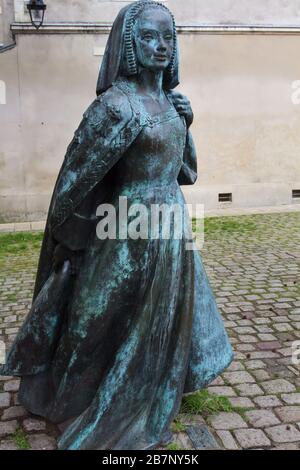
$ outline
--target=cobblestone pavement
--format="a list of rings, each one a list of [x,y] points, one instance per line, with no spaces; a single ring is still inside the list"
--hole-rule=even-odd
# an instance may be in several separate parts
[[[211,394],[227,397],[231,407],[229,411],[223,411],[205,416],[180,416],[181,424],[195,425],[197,430],[202,429],[223,449],[300,449],[300,367],[292,362],[292,343],[300,340],[300,213],[283,213],[208,220],[206,237],[202,255],[206,268],[235,351],[235,361],[209,388]],[[7,343],[12,341],[29,308],[38,256],[38,243],[34,242],[14,249],[8,248],[8,256],[0,253],[0,338]],[[25,448],[40,449],[55,449],[58,432],[56,427],[40,418],[29,414],[17,402],[18,380],[7,377],[0,377],[0,450]],[[182,427],[174,436],[174,448],[197,448],[191,429]]]

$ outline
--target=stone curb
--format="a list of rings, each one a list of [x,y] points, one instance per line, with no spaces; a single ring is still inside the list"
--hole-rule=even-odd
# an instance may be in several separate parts
[[[35,222],[30,222],[14,223],[0,224],[0,233],[9,233],[17,232],[38,231],[42,231],[45,229],[46,221],[37,221]]]
[[[280,206],[261,207],[253,208],[222,208],[215,210],[211,210],[205,211],[205,217],[209,218],[212,217],[233,216],[252,215],[280,213],[300,212],[300,202],[299,204]],[[34,231],[40,231],[44,230],[47,221],[43,221],[12,223],[0,224],[0,233],[7,232]]]

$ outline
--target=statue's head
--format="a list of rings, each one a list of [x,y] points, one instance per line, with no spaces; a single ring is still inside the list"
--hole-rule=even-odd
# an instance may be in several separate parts
[[[164,71],[170,76],[174,70],[177,45],[176,31],[174,19],[169,10],[163,5],[157,2],[149,1],[140,1],[132,6],[128,13],[125,24],[125,52],[126,58],[125,69],[130,76],[138,73],[139,66],[155,71]]]
[[[113,25],[107,44],[99,76],[97,88],[97,94],[101,93],[110,86],[115,79],[121,76],[136,76],[143,67],[154,71],[163,71],[163,86],[167,89],[175,88],[178,84],[178,51],[176,30],[174,17],[165,5],[151,0],[141,0],[127,6],[121,10]]]

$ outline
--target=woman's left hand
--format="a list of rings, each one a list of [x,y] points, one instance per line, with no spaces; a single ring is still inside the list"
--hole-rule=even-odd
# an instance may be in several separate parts
[[[173,91],[171,95],[171,98],[173,102],[174,106],[179,114],[183,116],[184,116],[188,128],[189,128],[193,121],[194,117],[190,102],[187,97],[178,92]]]

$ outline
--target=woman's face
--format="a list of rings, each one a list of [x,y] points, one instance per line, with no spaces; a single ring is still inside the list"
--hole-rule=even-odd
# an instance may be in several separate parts
[[[170,63],[172,57],[174,44],[173,31],[173,22],[171,17],[167,12],[160,9],[154,9],[152,8],[144,11],[137,20],[134,31],[134,40],[136,48],[137,62],[143,67],[155,71],[162,71],[166,69]]]

